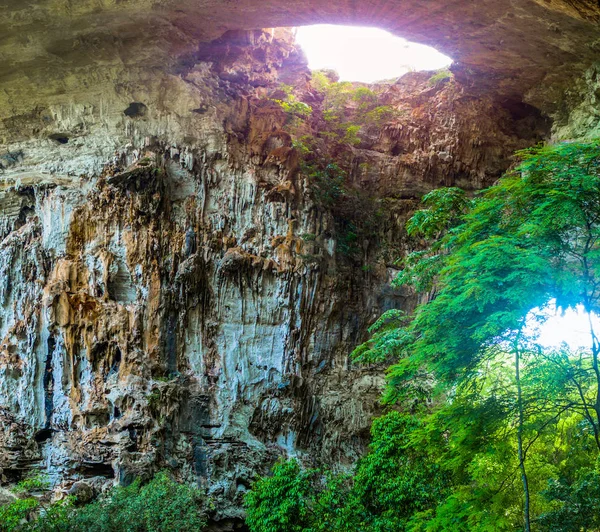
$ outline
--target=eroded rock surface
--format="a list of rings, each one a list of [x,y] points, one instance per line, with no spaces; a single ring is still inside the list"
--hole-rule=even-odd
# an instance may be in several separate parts
[[[129,0],[122,2],[108,0],[50,1],[27,3],[17,0],[4,0],[0,6],[0,118],[25,117],[44,110],[45,105],[70,102],[89,105],[112,89],[115,80],[120,79],[122,91],[132,79],[150,79],[159,72],[174,73],[185,67],[196,52],[199,43],[213,40],[229,30],[292,26],[327,22],[380,26],[411,40],[434,46],[465,66],[465,78],[484,89],[513,98],[520,98],[530,90],[543,86],[545,91],[531,95],[532,104],[554,108],[571,77],[584,71],[597,59],[600,34],[598,26],[600,8],[595,0],[481,0],[477,2],[461,0],[371,0],[358,2],[346,0],[316,1],[249,0],[230,2],[219,0]]]
[[[125,483],[166,466],[182,478],[204,483],[217,505],[215,519],[241,516],[240,499],[250,482],[282,454],[298,454],[308,461],[350,465],[364,450],[371,419],[378,411],[383,376],[378,368],[354,368],[347,357],[375,317],[390,307],[409,309],[415,304],[412,295],[388,288],[395,260],[408,245],[402,225],[422,194],[441,185],[459,185],[472,190],[492,183],[508,167],[513,150],[531,145],[548,134],[548,122],[532,107],[472,91],[457,78],[431,84],[429,74],[409,74],[396,83],[375,88],[380,101],[395,112],[385,123],[361,128],[358,143],[341,154],[323,139],[314,149],[347,169],[347,186],[357,198],[367,198],[377,220],[348,253],[339,236],[340,212],[319,200],[314,180],[306,173],[289,118],[276,100],[283,82],[315,111],[299,128],[315,137],[324,123],[319,113],[322,101],[311,83],[304,59],[287,32],[233,32],[200,48],[195,61],[179,74],[126,82],[93,105],[57,104],[14,119],[21,131],[1,157],[0,312],[0,464],[3,482],[15,481],[32,469],[43,469],[63,492],[93,483],[100,490],[103,479]]]

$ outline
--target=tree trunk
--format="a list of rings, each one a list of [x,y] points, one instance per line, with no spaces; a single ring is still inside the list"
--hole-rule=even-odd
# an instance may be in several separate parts
[[[523,440],[523,427],[524,417],[523,410],[522,391],[520,377],[520,355],[519,348],[515,347],[515,372],[517,388],[518,410],[518,429],[517,433],[518,445],[518,456],[524,493],[524,532],[530,532],[530,497],[527,474],[524,461]]]

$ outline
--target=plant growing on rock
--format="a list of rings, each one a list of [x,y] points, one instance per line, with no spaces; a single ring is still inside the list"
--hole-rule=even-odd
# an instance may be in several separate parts
[[[318,157],[306,157],[302,163],[301,170],[307,177],[311,185],[312,197],[316,204],[330,211],[334,218],[338,249],[343,257],[358,257],[361,252],[360,243],[374,232],[377,222],[376,210],[371,199],[362,195],[346,184],[347,173],[337,163],[329,163]]]
[[[320,71],[315,71],[310,84],[323,96],[322,116],[326,126],[318,135],[343,145],[354,146],[361,143],[359,134],[362,128],[369,127],[378,127],[397,116],[397,111],[389,106],[380,104],[380,96],[370,88],[363,86],[356,86],[349,82],[340,82]]]
[[[28,498],[24,499],[17,499],[16,501],[0,507],[0,532],[12,532],[20,530],[25,530],[27,519],[39,508],[39,502],[34,498]]]
[[[42,474],[37,473],[29,476],[17,483],[13,490],[14,492],[19,494],[28,493],[36,491],[43,491],[49,489],[49,482],[46,476]]]
[[[295,117],[302,119],[309,117],[312,112],[312,107],[304,102],[298,100],[297,96],[293,92],[293,87],[283,84],[279,88],[279,90],[286,94],[284,98],[271,98],[272,101],[278,104],[281,108],[288,116],[291,119]]]
[[[413,417],[393,412],[375,421],[372,430],[373,441],[369,452],[357,465],[354,475],[338,474],[316,469],[303,469],[296,460],[280,462],[274,467],[272,475],[258,480],[246,497],[247,523],[252,532],[329,532],[353,532],[360,531],[381,532],[404,530],[413,513],[430,509],[446,491],[447,482],[446,475],[430,457],[428,447],[423,445],[425,435],[419,422]]]
[[[437,87],[453,79],[453,74],[448,68],[444,68],[439,70],[429,78],[428,83],[432,86]]]

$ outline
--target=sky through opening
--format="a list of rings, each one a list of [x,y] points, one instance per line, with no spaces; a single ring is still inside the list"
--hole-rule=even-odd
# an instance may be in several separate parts
[[[450,58],[428,46],[411,42],[378,28],[330,25],[314,25],[297,28],[296,40],[306,54],[311,71],[327,68],[336,70],[340,76],[340,80],[369,83],[397,78],[409,71],[418,70],[437,70],[448,66],[453,62]]]
[[[585,311],[582,305],[568,309],[562,313],[557,310],[555,301],[551,301],[544,309],[533,309],[530,314],[528,332],[539,334],[536,343],[547,349],[557,348],[564,342],[571,350],[586,349],[591,349],[590,318],[596,334],[600,331],[600,317],[593,313],[589,316]],[[536,314],[542,315],[544,319],[543,323],[537,325],[533,316]]]

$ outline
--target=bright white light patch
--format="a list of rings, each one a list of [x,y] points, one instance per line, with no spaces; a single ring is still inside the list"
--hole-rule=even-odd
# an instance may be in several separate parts
[[[430,47],[409,42],[382,29],[331,25],[314,25],[297,28],[296,40],[306,54],[310,69],[315,70],[326,68],[337,70],[342,81],[356,81],[370,83],[383,80],[396,78],[412,70],[435,70],[449,66],[453,60]]]
[[[579,305],[576,309],[568,309],[562,314],[557,311],[555,301],[551,301],[548,306],[541,311],[537,309],[531,310],[529,331],[539,334],[536,342],[543,347],[549,349],[559,347],[563,342],[572,350],[583,349],[591,349],[590,316],[584,310],[583,306]],[[596,334],[600,334],[600,316],[591,313],[591,322]],[[546,319],[542,324],[536,327],[533,314],[540,314]]]

